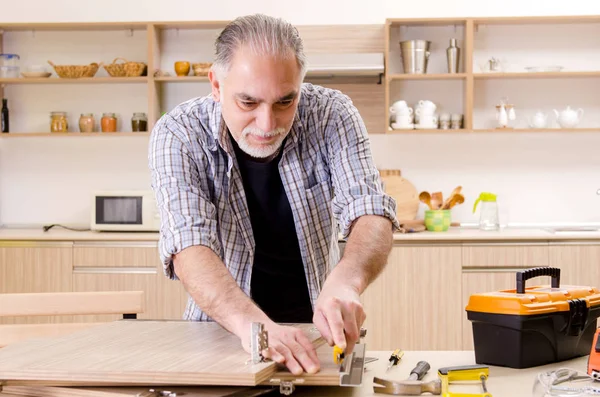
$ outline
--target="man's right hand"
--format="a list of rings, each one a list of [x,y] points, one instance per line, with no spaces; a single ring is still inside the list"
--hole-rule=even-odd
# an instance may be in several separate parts
[[[312,343],[302,330],[298,328],[271,323],[265,324],[268,335],[268,341],[269,347],[263,352],[263,356],[287,367],[296,376],[300,375],[304,372],[311,374],[316,373],[320,368],[320,363],[315,349]],[[249,323],[245,331],[241,332],[240,339],[245,350],[250,354],[250,348],[251,328]]]

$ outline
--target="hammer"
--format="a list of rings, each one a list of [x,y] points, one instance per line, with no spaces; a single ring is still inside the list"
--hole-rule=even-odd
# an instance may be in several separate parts
[[[399,381],[390,381],[375,377],[374,378],[373,382],[384,387],[374,386],[374,392],[377,393],[397,395],[419,395],[428,392],[434,395],[441,395],[441,380],[437,379],[427,382],[421,380],[430,368],[430,364],[425,361],[420,361],[411,371],[409,378],[407,380]]]

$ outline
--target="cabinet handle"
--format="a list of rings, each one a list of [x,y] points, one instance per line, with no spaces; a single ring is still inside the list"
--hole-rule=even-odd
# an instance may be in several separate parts
[[[156,267],[94,267],[74,266],[73,269],[73,273],[80,274],[158,274]]]

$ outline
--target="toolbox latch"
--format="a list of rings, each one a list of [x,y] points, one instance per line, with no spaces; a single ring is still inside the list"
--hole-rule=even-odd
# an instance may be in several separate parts
[[[586,325],[588,317],[589,310],[585,300],[577,299],[568,301],[570,310],[568,323],[566,332],[568,336],[579,336],[583,331]]]

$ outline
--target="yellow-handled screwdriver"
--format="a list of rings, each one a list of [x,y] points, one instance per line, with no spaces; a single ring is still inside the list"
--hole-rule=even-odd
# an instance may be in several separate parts
[[[393,366],[398,364],[398,363],[401,359],[403,357],[404,353],[401,349],[396,349],[391,355],[389,359],[389,363],[386,372],[390,370]]]

